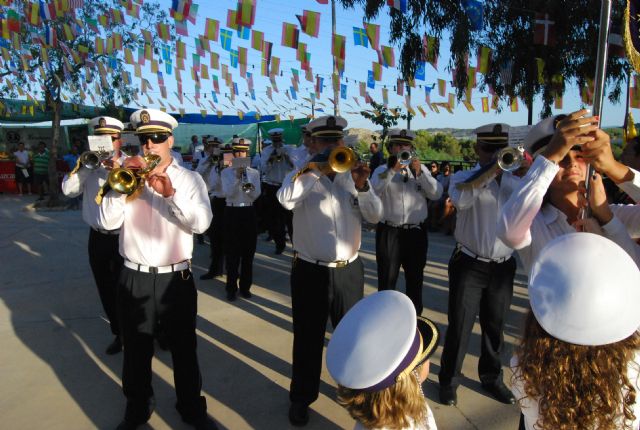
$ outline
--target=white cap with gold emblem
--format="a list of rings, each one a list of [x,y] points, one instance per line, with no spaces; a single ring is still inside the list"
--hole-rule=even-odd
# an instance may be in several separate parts
[[[397,144],[409,144],[413,145],[413,142],[415,138],[415,134],[413,131],[405,129],[393,129],[389,131],[389,142],[392,144],[396,143]]]
[[[90,120],[89,127],[95,135],[106,134],[114,134],[121,133],[124,128],[124,124],[120,121],[118,119],[106,116],[99,116],[101,117],[96,117]]]
[[[133,113],[130,118],[130,122],[136,127],[136,134],[151,133],[172,133],[174,129],[178,126],[178,122],[170,115],[165,112],[155,109],[141,109]]]
[[[324,116],[311,121],[307,126],[307,130],[310,130],[313,137],[336,139],[342,138],[344,135],[343,129],[347,127],[348,123],[344,118],[337,116]]]
[[[492,145],[499,145],[503,146],[508,144],[509,131],[510,127],[508,124],[500,123],[492,123],[477,128],[473,131],[477,136],[477,142]]]

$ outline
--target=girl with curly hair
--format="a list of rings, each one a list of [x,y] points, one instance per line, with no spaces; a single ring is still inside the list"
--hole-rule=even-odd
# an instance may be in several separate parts
[[[355,430],[373,429],[380,430],[436,430],[436,423],[424,396],[421,385],[429,373],[429,357],[435,351],[439,335],[438,329],[433,322],[421,317],[417,318],[413,304],[407,296],[394,290],[386,290],[371,295],[357,303],[345,316],[336,328],[327,350],[327,368],[338,384],[338,401],[356,421]]]
[[[632,259],[624,250],[608,239],[591,233],[572,233],[553,239],[541,252],[532,269],[529,290],[531,309],[526,320],[523,338],[510,364],[513,370],[512,389],[524,414],[520,427],[529,430],[558,430],[581,429],[593,430],[638,429],[640,424],[640,406],[636,400],[639,391],[640,353],[640,315],[635,308],[640,298],[640,272]]]

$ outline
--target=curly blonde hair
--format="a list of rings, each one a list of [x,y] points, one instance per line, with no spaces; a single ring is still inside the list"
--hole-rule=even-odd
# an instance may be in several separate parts
[[[518,360],[518,367],[527,397],[539,401],[539,418],[535,425],[537,429],[567,430],[576,429],[612,430],[621,428],[630,429],[635,416],[632,407],[636,400],[636,390],[627,375],[627,367],[640,347],[640,335],[636,332],[624,340],[612,344],[597,346],[585,346],[568,343],[557,339],[543,329],[530,311],[526,319],[524,336],[516,352]]]
[[[410,426],[412,422],[423,422],[427,416],[424,397],[421,390],[420,383],[412,372],[401,378],[393,385],[377,392],[368,392],[346,388],[338,385],[338,395],[337,402],[346,409],[353,418],[368,428],[386,428],[390,430],[399,430]]]

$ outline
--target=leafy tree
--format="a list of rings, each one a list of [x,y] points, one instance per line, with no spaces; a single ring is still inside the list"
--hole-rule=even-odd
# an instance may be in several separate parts
[[[65,100],[79,105],[89,95],[95,103],[105,107],[113,112],[118,112],[118,106],[127,105],[138,97],[137,93],[138,85],[133,84],[130,73],[126,69],[125,50],[146,52],[147,59],[160,53],[162,44],[157,32],[158,24],[164,25],[166,43],[174,39],[175,28],[168,24],[168,16],[156,2],[145,2],[142,6],[128,3],[129,11],[122,10],[123,2],[116,0],[87,0],[64,2],[32,2],[24,0],[3,1],[0,12],[8,18],[7,25],[11,31],[10,40],[4,40],[2,51],[4,61],[0,61],[0,75],[3,79],[0,88],[0,98],[10,98],[27,97],[35,100],[44,99],[44,108],[51,112],[53,137],[48,144],[50,159],[49,170],[50,198],[47,204],[52,206],[57,204],[59,195],[56,167],[60,137],[60,126],[62,106]]]
[[[410,112],[402,113],[401,108],[391,109],[384,105],[371,100],[371,105],[374,111],[361,111],[360,114],[382,128],[380,143],[385,144],[389,129],[398,125],[398,119],[409,120],[413,117]]]
[[[439,38],[448,33],[451,44],[448,68],[455,71],[453,83],[457,91],[458,100],[464,98],[468,83],[467,67],[469,55],[476,53],[479,46],[487,46],[492,50],[489,70],[480,83],[481,91],[491,87],[500,99],[507,101],[513,97],[521,97],[529,107],[529,122],[532,122],[532,101],[537,96],[541,96],[543,104],[541,116],[548,116],[555,98],[564,94],[566,84],[574,80],[580,89],[586,86],[588,80],[593,78],[597,53],[600,2],[589,0],[487,0],[483,2],[483,28],[475,29],[465,9],[460,2],[443,2],[436,0],[407,0],[408,11],[404,14],[390,7],[390,40],[401,49],[399,67],[404,79],[414,76],[417,63],[424,60],[423,32]],[[630,67],[625,59],[609,56],[607,74],[611,101],[618,102],[622,89],[622,84]],[[547,13],[554,24],[556,46],[533,45],[536,12]],[[383,0],[340,0],[344,7],[363,6],[365,19],[374,19],[378,14],[387,12],[387,2]],[[620,22],[626,2],[622,0],[614,0],[612,22]],[[544,61],[544,68],[539,80],[537,57]]]

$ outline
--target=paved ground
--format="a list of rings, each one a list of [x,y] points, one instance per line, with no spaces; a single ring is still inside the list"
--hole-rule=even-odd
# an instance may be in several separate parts
[[[113,429],[122,418],[124,407],[120,376],[122,355],[108,356],[103,353],[111,338],[90,272],[86,248],[89,229],[82,223],[80,211],[34,212],[23,209],[36,198],[0,195],[0,364],[0,413],[3,429]],[[225,429],[289,429],[287,416],[292,334],[288,278],[291,255],[290,247],[282,256],[273,256],[273,245],[259,238],[254,274],[253,299],[228,303],[225,299],[223,280],[197,281],[199,291],[198,344],[204,391],[210,413]],[[459,405],[453,408],[437,404],[437,376],[442,345],[432,359],[432,373],[424,387],[440,429],[471,429],[512,430],[518,427],[517,407],[499,404],[481,393],[476,370],[480,347],[479,327],[476,323],[464,369],[467,378],[459,390]],[[425,275],[425,314],[436,321],[444,334],[446,328],[447,286],[446,267],[453,244],[453,238],[433,233],[430,237],[429,260]],[[153,363],[157,408],[146,429],[186,429],[175,409],[170,353],[158,350]],[[353,421],[334,401],[335,385],[324,368],[319,400],[313,404],[309,429],[353,428]],[[527,304],[526,292],[520,275],[506,329],[506,339],[513,345]],[[376,283],[373,233],[364,233],[362,254],[366,268],[366,294],[374,292]],[[193,265],[196,279],[206,270],[209,247],[196,245]],[[512,351],[506,351],[503,362],[507,362]]]

